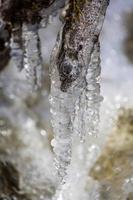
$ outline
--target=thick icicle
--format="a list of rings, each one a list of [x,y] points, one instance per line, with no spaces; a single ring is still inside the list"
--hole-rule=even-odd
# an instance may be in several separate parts
[[[52,141],[52,145],[56,154],[55,161],[56,166],[60,177],[62,178],[65,176],[67,167],[70,163],[71,159],[71,136],[72,130],[70,114],[73,108],[73,102],[72,104],[73,98],[72,91],[70,90],[69,92],[65,93],[60,90],[60,82],[58,74],[58,71],[55,63],[55,57],[57,54],[59,46],[60,38],[56,45],[53,51],[52,58],[51,75],[51,95],[50,100],[51,104],[52,122],[53,128],[54,126],[54,134],[55,132],[54,138]]]
[[[72,137],[73,133],[78,133],[83,140],[85,137],[86,133],[93,134],[97,132],[97,128],[99,116],[99,105],[101,100],[100,93],[100,87],[98,83],[98,78],[100,74],[100,61],[99,54],[100,52],[98,39],[102,26],[105,14],[109,1],[107,0],[78,1],[73,0],[68,3],[70,3],[66,18],[66,22],[65,23],[62,31],[60,32],[58,40],[53,52],[52,60],[51,75],[51,103],[52,123],[54,131],[54,139],[52,142],[56,156],[56,163],[58,171],[62,178],[66,173],[67,168],[71,161],[71,153]]]
[[[90,140],[89,135],[86,135],[86,138],[85,142],[80,144],[74,141],[73,141],[75,149],[74,150],[74,160],[69,168],[69,172],[65,184],[60,186],[56,192],[53,200],[64,199],[62,200],[67,200],[78,199],[76,200],[84,199],[88,199],[92,200],[98,196],[98,185],[90,179],[88,179],[88,172],[94,160],[97,156],[99,150],[97,144],[93,145]],[[74,114],[75,116],[72,126],[73,126],[73,131],[77,131],[76,134],[81,130],[85,131],[92,134],[96,134],[98,122],[99,122],[99,106],[101,97],[100,96],[100,86],[98,82],[98,78],[100,74],[100,47],[98,41],[94,47],[91,57],[90,63],[86,75],[86,84],[84,89],[83,89],[77,102],[76,101],[75,110],[76,110]],[[73,140],[77,140],[75,134]],[[78,159],[78,168],[77,166],[76,159]],[[79,193],[76,192],[77,188],[78,188]],[[87,126],[89,122],[91,126]],[[81,137],[85,137],[85,135],[84,136],[80,134]],[[89,188],[86,192],[85,188]],[[83,131],[82,134],[85,134]],[[95,130],[94,128],[95,125]],[[82,151],[82,156],[81,154]]]
[[[23,57],[24,59],[23,55],[24,57],[23,52],[23,48],[22,33],[22,29],[21,24],[17,24],[17,26],[16,24],[12,30],[11,45],[11,55],[18,69],[21,70],[23,69]]]
[[[24,23],[22,27],[22,32],[24,51],[24,68],[27,78],[29,85],[33,91],[41,87],[42,75],[42,60],[41,55],[40,40],[38,32],[38,24],[31,25],[33,24],[28,24]]]

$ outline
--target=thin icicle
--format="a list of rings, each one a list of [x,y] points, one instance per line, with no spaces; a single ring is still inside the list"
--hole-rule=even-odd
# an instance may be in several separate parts
[[[33,24],[28,24],[24,23],[22,27],[23,42],[24,48],[24,69],[26,73],[27,78],[29,85],[30,86],[32,90],[36,90],[41,87],[42,77],[42,60],[41,55],[40,40],[38,32],[38,24],[31,25]]]
[[[100,49],[99,42],[98,42],[94,45],[94,49],[91,55],[90,63],[85,76],[84,79],[85,82],[83,87],[80,93],[79,92],[79,96],[76,101],[75,106],[75,111],[73,119],[73,132],[79,135],[82,141],[83,139],[84,141],[86,133],[90,135],[95,135],[98,133],[99,115],[100,101],[101,103],[102,98],[100,95],[100,89],[99,78],[101,70],[100,63]],[[79,89],[75,87],[75,89],[77,89],[78,90]]]
[[[23,69],[23,48],[22,33],[22,28],[20,24],[17,25],[16,24],[12,30],[11,43],[11,55],[18,69],[21,70]]]

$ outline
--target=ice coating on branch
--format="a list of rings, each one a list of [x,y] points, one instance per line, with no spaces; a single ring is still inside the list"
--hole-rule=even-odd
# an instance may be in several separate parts
[[[40,44],[40,40],[38,32],[38,24],[34,24],[34,25],[24,23],[22,27],[22,32],[24,51],[24,68],[27,78],[29,85],[33,91],[41,87],[42,75],[42,62]]]
[[[99,117],[99,107],[101,99],[100,92],[100,86],[98,82],[101,70],[100,65],[100,51],[99,42],[98,38],[101,30],[107,6],[109,2],[106,0],[101,1],[97,0],[85,1],[82,5],[78,2],[82,12],[79,19],[75,21],[75,15],[67,19],[65,24],[59,35],[56,45],[53,51],[52,57],[51,76],[51,97],[50,99],[51,103],[52,123],[54,131],[54,138],[52,142],[56,158],[56,164],[59,175],[63,178],[67,172],[67,168],[71,162],[72,144],[72,140],[74,135],[78,134],[83,141],[87,137],[87,133],[91,135],[97,133]],[[78,66],[80,68],[78,72],[75,77],[75,71]],[[70,6],[70,9],[76,9],[74,8]],[[76,10],[70,10],[74,12]]]

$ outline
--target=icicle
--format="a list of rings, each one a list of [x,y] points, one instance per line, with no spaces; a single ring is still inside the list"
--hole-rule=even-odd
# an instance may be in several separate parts
[[[92,200],[94,197],[98,195],[98,191],[96,182],[93,183],[93,181],[88,179],[88,175],[89,169],[97,156],[99,150],[97,145],[92,145],[90,141],[89,135],[84,135],[87,133],[96,134],[98,126],[99,120],[99,108],[101,99],[100,92],[100,86],[98,80],[100,73],[100,49],[98,41],[94,47],[92,54],[91,59],[86,75],[86,84],[81,93],[78,99],[75,104],[75,110],[74,115],[75,117],[73,121],[71,119],[71,126],[76,133],[73,138],[74,140],[78,140],[76,138],[76,134],[80,134],[81,139],[84,140],[86,138],[85,142],[80,144],[76,144],[77,141],[73,141],[75,149],[74,148],[74,158],[80,159],[78,161],[78,167],[76,167],[77,163],[72,163],[69,169],[69,173],[65,179],[65,184],[60,185],[56,192],[55,196],[54,196],[53,200],[64,199],[62,200],[83,199],[88,198]],[[60,147],[60,153],[61,155],[62,147],[60,143],[63,141],[59,141],[56,145],[56,149],[53,150],[57,153],[58,152]],[[80,192],[76,195],[77,187]],[[84,191],[86,187],[88,188],[88,191]],[[57,119],[55,114],[54,122]],[[72,133],[68,136],[72,137]],[[95,191],[95,195],[91,193]],[[73,195],[77,197],[73,199]],[[75,99],[73,96],[73,100]],[[71,141],[69,141],[71,145]],[[87,184],[90,186],[86,186]],[[90,126],[87,125],[90,124]],[[76,161],[76,159],[73,160]],[[77,89],[79,88],[74,88]],[[67,153],[67,148],[66,151]],[[82,183],[81,181],[82,178]],[[57,147],[58,144],[58,148]]]
[[[33,24],[35,25],[29,24],[24,23],[22,27],[22,31],[24,50],[24,70],[25,70],[28,82],[31,87],[32,90],[36,90],[41,87],[42,75],[42,62],[40,45],[40,41],[38,31],[38,24]]]
[[[17,25],[16,24],[12,30],[11,43],[11,55],[18,69],[21,70],[23,69],[23,49],[22,34],[22,29],[20,24]]]
[[[55,63],[52,63],[51,70],[51,95],[50,100],[51,104],[52,122],[52,124],[54,128],[54,134],[55,132],[54,138],[51,143],[54,148],[54,151],[56,155],[55,158],[55,162],[56,166],[59,176],[62,179],[66,174],[67,167],[70,163],[71,159],[71,133],[72,135],[71,120],[70,115],[73,103],[72,104],[72,100],[73,96],[71,91],[66,93],[65,93],[60,90],[60,82],[58,74],[58,71]],[[54,56],[55,57],[59,47],[59,44],[60,40],[59,40],[56,45],[53,51],[52,58],[52,62],[56,61],[55,60]]]
[[[94,46],[94,49],[91,55],[90,63],[85,76],[84,79],[85,82],[83,87],[78,98],[77,99],[75,105],[75,111],[73,121],[73,129],[74,133],[79,134],[80,137],[82,141],[85,139],[86,132],[87,133],[90,135],[96,135],[98,131],[99,117],[99,113],[100,103],[102,99],[102,97],[100,95],[100,89],[99,78],[101,69],[100,66],[100,46],[98,41]],[[75,89],[79,90],[78,89],[76,86]]]
[[[96,134],[99,117],[99,107],[101,99],[100,94],[100,87],[98,82],[98,78],[100,74],[100,59],[99,55],[100,51],[99,46],[98,37],[101,30],[106,10],[108,4],[108,0],[98,1],[100,0],[93,0],[91,1],[85,1],[81,5],[79,1],[77,7],[70,0],[70,6],[67,14],[68,16],[64,25],[63,29],[60,33],[58,40],[53,52],[51,72],[51,103],[52,123],[54,131],[54,139],[52,142],[56,156],[56,163],[58,171],[62,178],[67,172],[67,168],[71,161],[72,142],[73,134],[78,133],[83,141],[87,133],[88,134]],[[70,14],[74,11],[73,15]]]

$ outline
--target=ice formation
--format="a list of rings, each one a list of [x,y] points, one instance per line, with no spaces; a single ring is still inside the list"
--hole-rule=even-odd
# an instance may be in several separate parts
[[[52,124],[54,128],[55,137],[52,141],[52,145],[54,148],[55,153],[56,151],[56,156],[55,161],[56,159],[56,166],[58,170],[59,175],[63,178],[66,172],[66,166],[70,163],[71,155],[71,134],[72,130],[70,114],[74,112],[73,107],[73,94],[71,90],[69,91],[71,92],[63,93],[60,89],[60,82],[57,69],[55,66],[55,63],[53,63],[51,71],[51,95],[50,100],[51,106],[52,120]],[[58,48],[58,41],[55,48],[53,51],[53,55],[55,55]],[[52,62],[55,62],[54,58],[52,58]]]
[[[56,163],[60,177],[64,177],[67,173],[68,176],[64,178],[66,183],[60,186],[56,193],[54,199],[73,200],[89,199],[90,200],[99,199],[99,195],[97,191],[99,186],[95,181],[88,178],[88,172],[100,151],[97,144],[99,142],[90,135],[96,135],[98,131],[99,111],[100,100],[101,101],[99,80],[100,72],[100,51],[99,42],[95,40],[95,44],[90,42],[91,40],[91,36],[94,34],[92,26],[92,31],[88,41],[84,44],[80,55],[82,54],[84,49],[83,60],[87,63],[82,69],[81,76],[70,85],[66,92],[62,92],[61,87],[61,83],[59,74],[59,70],[57,66],[57,55],[60,50],[60,47],[62,43],[62,29],[61,31],[55,48],[53,52],[51,72],[52,86],[51,90],[52,94],[51,99],[51,109],[55,134],[55,138],[52,142],[56,156]],[[49,167],[49,155],[43,150],[44,146],[40,143],[44,140],[37,140],[38,134],[38,130],[36,130],[34,122],[35,119],[28,118],[25,110],[25,114],[20,117],[18,126],[22,128],[21,140],[24,140],[27,146],[22,153],[27,151],[27,158],[30,151],[35,164],[34,167],[34,172],[29,178],[33,177],[33,182],[30,187],[33,188],[38,185],[38,193],[41,193],[41,189],[43,181],[46,179],[45,175],[50,178],[54,179],[51,174],[54,170]],[[18,45],[17,40],[22,38],[18,38],[17,27],[12,34],[12,38],[15,38],[12,51],[14,59],[18,62],[17,66],[21,68],[20,63],[22,54],[25,53],[25,58],[32,56],[30,53],[31,48],[35,49],[37,47],[38,27],[33,25],[33,26],[23,23],[23,45],[26,45],[26,51],[18,51],[23,47]],[[117,81],[112,81],[116,87],[125,86],[126,89],[121,90],[124,91],[126,96],[128,92],[127,80],[132,76],[132,73],[129,74],[129,69],[126,78],[125,71],[121,69],[123,60],[118,64],[116,61],[119,57],[114,55],[114,51],[112,46],[110,55],[106,48],[104,60],[112,61],[105,63],[108,76],[104,78],[108,78],[110,75],[110,66],[113,67]],[[118,103],[114,102],[115,106],[120,106],[120,102],[119,97],[124,102],[124,95],[122,96],[116,95],[118,91],[113,92],[112,85],[104,92],[110,93],[112,99],[115,95]],[[29,76],[27,80],[29,81],[31,86],[34,81],[33,69],[28,64],[28,71],[23,69]],[[123,186],[126,191],[132,191],[132,177],[128,178]],[[25,185],[25,189],[28,189],[27,185],[29,184],[27,174],[33,171],[32,167],[28,166],[28,173],[24,172],[27,181]],[[11,112],[10,117],[16,124],[16,112]],[[18,110],[18,116],[20,116],[23,108],[23,102],[19,105],[21,110]],[[117,13],[115,19],[110,17],[112,21],[116,21],[116,26],[118,26],[118,18]],[[27,40],[27,34],[35,38],[34,43],[31,42],[31,38]],[[47,199],[46,194],[43,195],[34,199]],[[109,44],[108,37],[103,39],[107,47]],[[37,164],[39,165],[38,174],[39,178],[35,176]],[[123,74],[120,78],[121,81],[118,85],[118,76],[120,76],[120,70]],[[10,135],[10,131],[6,130],[1,133],[5,136],[5,133]],[[110,20],[108,20],[108,33],[110,35]],[[101,27],[101,23],[95,26],[98,27],[98,34]],[[49,189],[50,185],[49,180],[45,183]],[[19,165],[23,171],[23,166],[19,159]],[[49,198],[51,199],[55,189],[54,188]],[[15,86],[18,88],[19,83],[18,79]],[[81,140],[76,136],[79,135],[83,143],[78,142]],[[117,11],[118,7],[114,2],[114,6]],[[36,64],[38,58],[37,59],[31,64]],[[46,25],[46,18],[42,23]],[[120,36],[113,36],[117,40]],[[9,110],[7,107],[7,117],[9,114]],[[35,146],[38,150],[34,154]],[[21,99],[23,95],[20,88]],[[15,159],[16,161],[16,151],[14,151]],[[31,65],[36,68],[39,65]],[[11,84],[7,84],[10,90],[10,85],[14,86]],[[104,106],[102,115],[106,109]],[[101,15],[101,21],[102,23],[103,15]],[[5,83],[10,82],[8,78]],[[108,119],[107,115],[104,124]],[[115,40],[113,45],[117,45]],[[100,135],[100,140],[104,139]],[[23,87],[27,88],[26,83]],[[92,1],[96,3],[101,1]],[[40,53],[36,52],[38,57]],[[124,2],[119,4],[125,5]],[[115,61],[115,65],[111,62]],[[38,184],[38,180],[42,182]],[[112,112],[111,107],[109,112]],[[42,167],[42,162],[45,167]],[[108,68],[106,64],[110,65]],[[40,68],[37,68],[37,73],[38,71]],[[3,104],[1,109],[3,111]],[[88,29],[86,34],[88,35]],[[81,58],[77,61],[81,61]],[[106,56],[109,59],[105,59]],[[12,74],[8,74],[12,77]],[[111,32],[112,35],[114,31]]]
[[[24,69],[26,72],[27,79],[31,88],[31,89],[36,90],[41,87],[41,83],[42,77],[41,79],[42,73],[42,62],[40,46],[40,40],[38,30],[38,24],[30,25],[32,24],[23,24],[22,29],[22,33],[24,49]]]
[[[103,21],[107,6],[109,1],[105,0],[101,1],[93,0],[92,2],[88,1],[83,3],[82,12],[79,21],[66,21],[58,37],[56,45],[53,51],[52,57],[51,76],[51,98],[50,96],[52,119],[52,123],[54,131],[54,138],[52,142],[54,149],[56,157],[56,162],[57,170],[61,179],[61,180],[65,181],[64,177],[67,173],[67,169],[71,162],[72,148],[72,142],[74,135],[80,135],[81,140],[85,140],[87,134],[93,135],[97,133],[97,130],[99,118],[99,107],[101,99],[100,92],[99,78],[100,72],[100,50],[98,38],[99,34],[101,30]],[[66,75],[69,71],[75,73],[75,62],[81,68],[79,73],[77,77],[72,80],[71,77]],[[77,52],[77,56],[76,60],[75,60],[69,56],[74,53],[72,52]],[[60,60],[65,63],[68,62],[66,66],[59,65]],[[82,48],[78,46],[81,40],[82,42]],[[70,71],[68,68],[64,68],[69,66],[73,69]],[[65,75],[64,75],[62,70],[65,70]],[[62,61],[61,59],[65,59]]]
[[[92,53],[91,58],[86,74],[85,80],[85,84],[81,91],[80,96],[76,101],[75,105],[75,109],[73,123],[73,131],[79,134],[81,138],[81,140],[84,140],[86,133],[90,135],[96,135],[98,131],[99,114],[99,110],[100,102],[102,99],[102,97],[100,95],[100,89],[99,78],[101,69],[100,66],[100,48],[99,43],[97,43],[94,45],[94,49]]]
[[[57,15],[59,9],[63,7],[65,3],[65,0],[54,0],[56,1],[42,2],[43,1],[33,2],[31,0],[31,6],[30,4],[30,0],[29,2],[23,1],[24,2],[18,1],[20,2],[7,1],[3,2],[0,4],[1,8],[1,17],[7,24],[11,24],[12,29],[11,34],[11,40],[10,44],[11,50],[11,56],[16,66],[20,71],[23,70],[25,75],[27,78],[28,86],[30,86],[30,90],[32,91],[36,90],[41,87],[42,79],[42,63],[41,48],[39,34],[39,29],[43,27],[45,27],[46,28],[50,18],[53,16]]]

